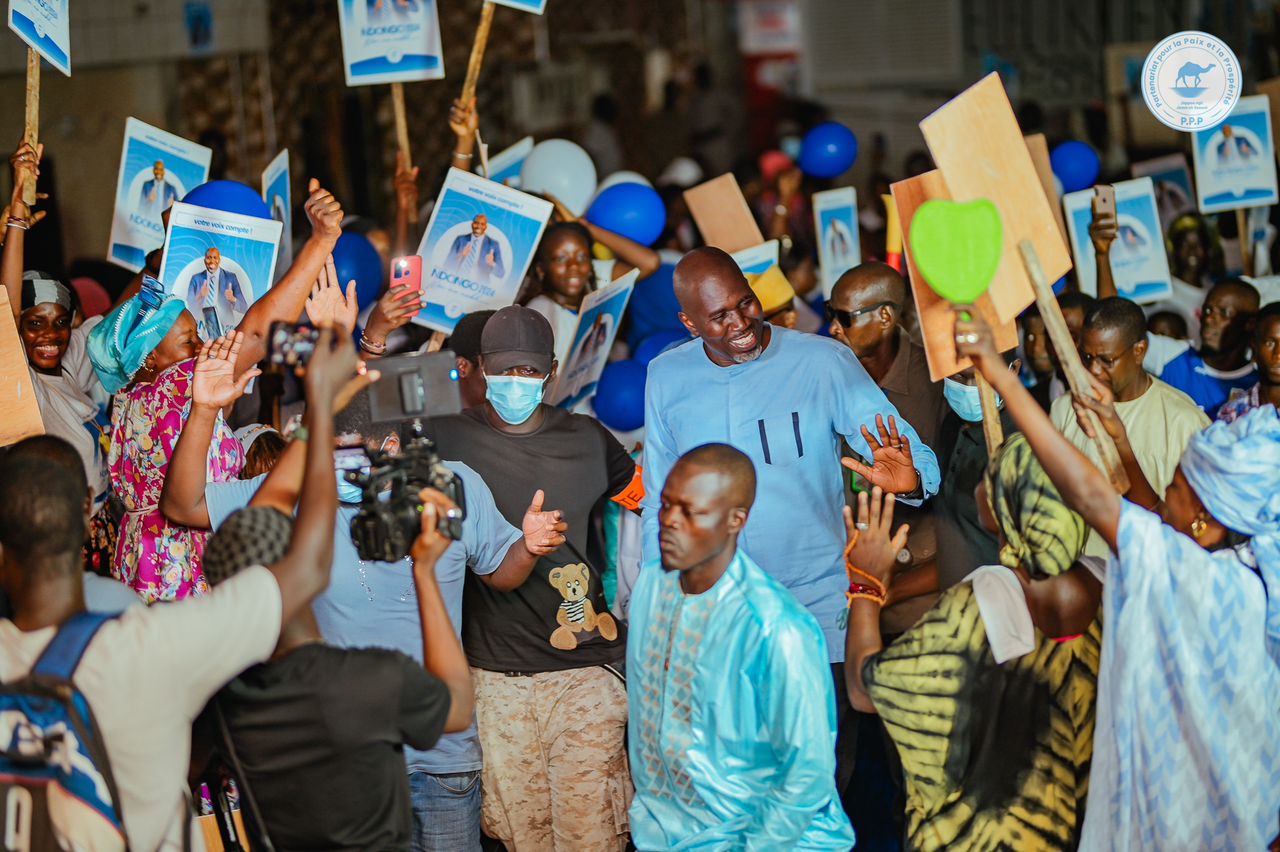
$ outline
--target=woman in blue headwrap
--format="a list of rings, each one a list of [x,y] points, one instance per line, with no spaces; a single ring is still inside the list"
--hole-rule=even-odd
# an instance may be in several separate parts
[[[1190,440],[1163,499],[1157,500],[1128,449],[1123,427],[1108,404],[1077,394],[1077,407],[1095,412],[1120,449],[1131,484],[1127,499],[1061,434],[999,358],[989,329],[972,306],[957,306],[955,337],[958,355],[970,357],[996,390],[1064,499],[1112,548],[1104,585],[1105,626],[1099,679],[1093,764],[1081,848],[1188,850],[1205,848],[1262,849],[1278,835],[1280,806],[1280,419],[1274,406],[1260,407],[1230,424],[1216,423]]]
[[[192,379],[202,345],[195,320],[180,297],[166,295],[160,282],[147,276],[140,293],[112,310],[89,336],[88,352],[100,382],[114,397],[111,446],[108,461],[111,487],[125,505],[113,573],[148,602],[177,600],[209,591],[201,567],[201,559],[208,532],[170,522],[158,509],[170,458],[190,411]],[[314,231],[286,275],[249,308],[236,331],[230,360],[214,359],[201,363],[199,369],[227,369],[227,405],[242,391],[254,365],[264,357],[268,330],[272,321],[296,322],[319,275],[326,286],[319,289],[325,296],[340,288],[329,285],[326,261],[341,231],[342,210],[336,199],[312,178],[306,210]],[[208,481],[221,482],[236,479],[244,462],[240,443],[219,415],[208,455]],[[312,321],[333,321],[334,317],[311,314]],[[353,283],[349,289],[354,310]]]

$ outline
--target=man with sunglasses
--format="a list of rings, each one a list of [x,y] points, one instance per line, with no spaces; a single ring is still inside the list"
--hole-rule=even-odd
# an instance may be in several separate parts
[[[845,465],[913,505],[937,491],[940,473],[934,453],[895,409],[848,348],[824,338],[766,324],[760,303],[730,255],[709,246],[688,253],[675,268],[674,285],[683,325],[701,341],[665,352],[649,364],[645,395],[644,510],[646,563],[658,558],[658,513],[663,483],[680,455],[706,443],[726,443],[744,452],[754,462],[759,484],[755,507],[740,538],[740,546],[761,567],[788,588],[817,619],[841,683],[848,580],[844,566],[843,493],[838,458],[842,439],[867,461],[845,460]],[[842,700],[840,738],[837,743],[838,784],[841,790],[852,775],[852,709]]]
[[[1189,395],[1150,375],[1142,366],[1148,350],[1145,314],[1137,304],[1118,296],[1099,300],[1087,316],[1080,342],[1080,357],[1102,396],[1114,400],[1114,411],[1146,477],[1158,495],[1165,493],[1190,438],[1210,424],[1209,418]],[[1092,440],[1080,429],[1069,393],[1053,401],[1050,414],[1055,426],[1096,464],[1100,463]],[[1106,557],[1107,544],[1094,532],[1086,544],[1085,554]]]

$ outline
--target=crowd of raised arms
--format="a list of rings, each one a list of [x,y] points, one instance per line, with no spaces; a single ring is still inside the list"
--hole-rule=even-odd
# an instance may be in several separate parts
[[[583,220],[557,201],[515,305],[464,315],[442,346],[454,355],[461,413],[380,422],[370,401],[386,356],[435,348],[412,322],[422,291],[386,286],[364,312],[331,258],[352,217],[332,191],[309,180],[305,234],[284,274],[216,340],[182,297],[148,291],[159,251],[126,289],[95,310],[67,280],[26,266],[26,240],[41,221],[21,192],[45,152],[25,142],[16,149],[0,270],[46,433],[0,449],[0,703],[31,692],[25,716],[0,705],[0,849],[183,849],[213,846],[290,850],[540,850],[883,849],[1265,849],[1280,833],[1280,310],[1275,278],[1229,276],[1231,243],[1213,219],[1183,211],[1167,227],[1174,296],[1145,306],[1118,296],[1109,264],[1117,217],[1095,213],[1096,297],[1068,277],[1057,304],[1092,386],[1071,390],[1044,311],[1029,307],[1007,352],[976,307],[953,305],[953,347],[967,368],[932,382],[911,286],[884,250],[885,207],[874,192],[860,217],[863,250],[825,296],[817,283],[812,193],[827,187],[779,151],[734,170],[764,237],[781,240],[780,268],[748,277],[726,251],[704,244],[680,192],[724,170],[705,149],[652,176],[668,212],[656,249]],[[609,358],[645,363],[641,428],[609,423],[589,401],[565,409],[543,400],[565,363],[584,298],[636,269],[640,279]],[[399,562],[367,558],[353,527],[366,495],[340,471],[341,447],[394,455],[430,438],[457,493],[427,486],[413,500],[421,520]],[[280,321],[319,329],[313,356],[283,376],[287,424],[261,404],[270,328]],[[419,171],[400,159],[390,246],[416,244]],[[450,113],[454,166],[471,168],[479,108],[459,99]],[[63,692],[47,691],[57,677],[74,685],[72,724],[29,727]],[[1100,469],[1099,431],[1113,441],[1129,486],[1120,494]],[[986,446],[981,383],[995,390],[1004,443]],[[43,824],[59,836],[43,847],[21,832]],[[480,242],[484,264],[502,264],[496,243]],[[646,348],[642,321],[667,336]]]

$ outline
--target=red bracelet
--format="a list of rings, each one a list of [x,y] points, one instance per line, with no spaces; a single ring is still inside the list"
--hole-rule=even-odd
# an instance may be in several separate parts
[[[886,599],[886,594],[884,590],[863,583],[851,582],[848,590],[846,593],[849,606],[856,599],[864,599],[871,600],[881,606],[885,605]]]

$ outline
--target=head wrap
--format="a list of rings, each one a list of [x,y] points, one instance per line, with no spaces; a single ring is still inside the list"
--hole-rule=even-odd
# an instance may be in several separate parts
[[[21,299],[21,310],[24,311],[42,304],[57,304],[68,310],[72,310],[72,297],[70,289],[64,284],[48,273],[28,269],[22,276]]]
[[[288,549],[293,529],[293,519],[273,507],[251,506],[231,514],[208,540],[204,552],[202,566],[206,578],[211,585],[215,585],[233,576],[242,569],[253,566],[269,566],[283,558]]]
[[[1274,406],[1268,405],[1256,409],[1230,423],[1219,421],[1191,438],[1181,459],[1180,466],[1189,483],[1212,516],[1231,530],[1251,537],[1250,545],[1267,591],[1268,601],[1266,632],[1273,641],[1280,641],[1280,419]]]
[[[1018,433],[1008,439],[988,466],[986,481],[989,504],[1005,542],[999,553],[1001,564],[1011,568],[1022,565],[1035,577],[1057,576],[1068,570],[1082,551],[1086,537],[1086,526],[1082,518],[1067,507],[1022,434]]]
[[[152,309],[146,305],[150,294],[140,293],[111,311],[89,334],[87,345],[88,353],[98,378],[107,392],[113,394],[127,385],[142,366],[148,356],[168,333],[187,306],[180,297],[170,297]]]

